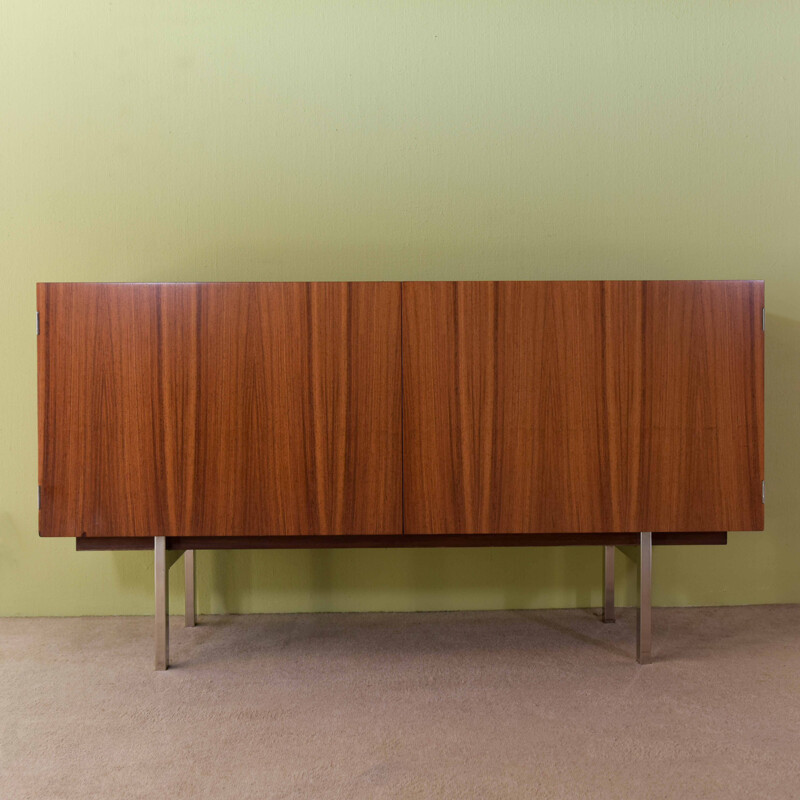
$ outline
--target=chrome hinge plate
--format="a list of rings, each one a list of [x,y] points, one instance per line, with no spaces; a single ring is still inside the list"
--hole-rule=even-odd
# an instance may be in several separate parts
[[[765,481],[762,480],[762,493],[761,497],[762,501],[762,504],[765,504]]]
[[[36,336],[40,335],[40,312],[36,311]]]
[[[765,307],[762,307],[762,331],[766,331],[766,314]]]

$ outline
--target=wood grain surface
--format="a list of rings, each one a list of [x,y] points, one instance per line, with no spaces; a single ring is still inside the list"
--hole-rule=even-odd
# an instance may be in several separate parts
[[[396,283],[262,283],[258,284],[40,284],[37,291],[40,316],[39,359],[41,534],[48,536],[197,536],[395,534],[402,533],[401,475],[400,285]]]
[[[763,334],[761,328],[763,282],[631,282],[511,282],[405,283],[403,289],[404,518],[406,534],[747,530],[763,529]]]
[[[41,534],[50,536],[103,537],[500,534],[755,530],[763,528],[763,283],[680,281],[676,282],[531,282],[268,284],[42,284],[38,286]]]

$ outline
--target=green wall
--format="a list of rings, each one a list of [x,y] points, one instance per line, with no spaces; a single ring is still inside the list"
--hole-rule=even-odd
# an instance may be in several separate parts
[[[658,549],[655,562],[655,603],[668,605],[800,602],[800,4],[793,2],[652,1],[446,2],[216,2],[3,0],[0,17],[0,615],[151,613],[151,562],[148,554],[76,554],[73,542],[37,538],[36,376],[34,323],[35,281],[764,278],[767,283],[766,532],[731,534],[728,547]],[[600,548],[519,550],[354,551],[199,554],[200,606],[204,612],[582,606],[600,604]],[[620,600],[632,601],[633,567],[621,556]]]

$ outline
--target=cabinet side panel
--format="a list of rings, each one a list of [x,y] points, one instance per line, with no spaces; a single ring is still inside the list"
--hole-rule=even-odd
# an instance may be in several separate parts
[[[47,350],[45,341],[41,334],[40,323],[41,314],[46,305],[48,286],[43,283],[38,283],[36,292],[37,336],[37,454],[37,466],[39,490],[38,528],[40,537],[43,534],[43,517],[41,499],[41,489],[44,479],[44,453],[46,428],[45,424],[46,406],[46,362]]]

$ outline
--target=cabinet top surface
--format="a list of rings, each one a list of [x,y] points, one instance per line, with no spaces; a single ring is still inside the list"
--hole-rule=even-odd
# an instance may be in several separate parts
[[[515,284],[529,284],[533,283],[544,284],[682,284],[764,284],[764,279],[708,279],[686,280],[677,279],[583,280],[545,280],[529,279],[525,280],[511,279],[509,280],[409,280],[366,281],[362,280],[320,281],[175,281],[153,282],[109,282],[99,281],[77,282],[37,282],[37,286],[54,286],[65,285],[84,286],[205,286],[234,285],[337,284],[447,284],[491,284],[496,283]]]

